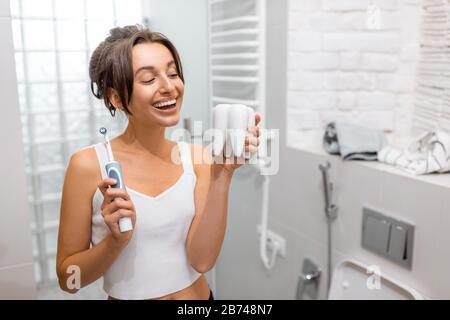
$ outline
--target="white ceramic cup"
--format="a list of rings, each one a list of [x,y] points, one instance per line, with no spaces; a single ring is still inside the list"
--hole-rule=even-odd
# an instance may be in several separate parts
[[[213,155],[216,156],[222,154],[224,146],[226,139],[226,131],[228,124],[228,114],[229,104],[220,104],[213,108],[213,127],[214,131],[213,136]]]
[[[213,126],[214,130],[213,139],[213,155],[216,156],[220,155],[224,151],[225,157],[229,158],[233,156],[240,157],[250,158],[250,152],[244,152],[245,140],[246,136],[249,136],[248,127],[255,125],[255,113],[253,109],[245,105],[239,104],[220,104],[213,108]]]

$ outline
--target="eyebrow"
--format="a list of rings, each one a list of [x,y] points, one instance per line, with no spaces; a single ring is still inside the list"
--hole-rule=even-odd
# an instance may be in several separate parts
[[[154,71],[155,69],[155,67],[151,66],[144,66],[140,68],[135,72],[135,76],[141,71],[145,70]],[[170,67],[171,65],[175,65],[175,61],[173,60],[171,61],[167,64],[167,67]]]

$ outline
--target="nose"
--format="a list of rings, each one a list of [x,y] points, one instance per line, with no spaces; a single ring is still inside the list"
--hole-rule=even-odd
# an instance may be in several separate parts
[[[167,75],[163,75],[162,77],[161,75],[161,81],[160,92],[163,93],[167,93],[173,91],[175,87],[171,81],[168,77]]]

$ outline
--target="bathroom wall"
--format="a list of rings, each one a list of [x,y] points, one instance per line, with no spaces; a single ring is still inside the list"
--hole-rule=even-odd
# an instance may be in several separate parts
[[[288,71],[287,124],[289,131],[287,144],[291,146],[301,146],[314,137],[322,126],[330,121],[343,120],[392,131],[397,135],[409,135],[412,113],[412,104],[416,65],[418,61],[421,9],[419,0],[291,0],[289,4],[288,47]],[[379,20],[367,8],[372,4],[380,8]]]
[[[0,93],[2,99],[2,115],[3,121],[0,127],[0,134],[2,138],[2,165],[0,169],[0,176],[3,182],[0,187],[0,240],[0,299],[31,299],[35,297],[35,285],[33,263],[31,247],[31,237],[28,208],[21,126],[16,80],[13,43],[12,38],[9,0],[0,0],[0,37],[2,41],[2,48],[0,52]]]
[[[287,18],[289,4],[291,9],[300,8],[302,3],[309,8],[316,6],[316,2],[331,6],[345,3],[351,6],[365,1],[336,0],[332,1],[284,1],[268,2],[268,45],[267,123],[269,128],[280,128],[280,169],[277,175],[271,177],[269,204],[269,228],[287,239],[287,258],[278,258],[273,270],[267,271],[260,260],[256,227],[260,220],[262,185],[262,178],[249,166],[240,168],[234,178],[231,189],[228,226],[222,252],[217,263],[217,299],[295,299],[297,282],[305,256],[313,259],[323,271],[320,283],[320,298],[326,298],[326,224],[321,177],[318,164],[330,160],[332,167],[331,175],[335,188],[335,200],[339,208],[338,217],[333,224],[333,266],[342,259],[356,259],[367,265],[378,265],[381,272],[415,289],[428,298],[435,299],[450,299],[450,277],[446,274],[450,260],[450,250],[447,245],[450,241],[450,222],[449,209],[450,183],[447,175],[429,176],[420,178],[409,176],[398,170],[379,163],[344,162],[337,158],[324,154],[319,145],[314,148],[291,148],[286,143],[286,138],[289,133],[286,129],[287,121],[293,121],[287,102],[287,88],[297,85],[294,80],[285,76],[288,65],[286,51],[289,41],[287,35],[291,17]],[[364,205],[372,206],[398,219],[407,221],[416,225],[412,269],[408,270],[361,247],[362,209]],[[398,7],[407,2],[393,1],[379,2],[387,5],[395,3]],[[410,19],[401,15],[400,20]]]
[[[181,116],[188,117],[192,120],[203,121],[203,130],[209,122],[209,112],[208,90],[209,86],[208,75],[208,49],[207,0],[192,0],[188,1],[178,0],[165,1],[151,0],[145,0],[143,3],[144,13],[149,19],[149,24],[150,28],[166,35],[174,44],[177,48],[181,57],[185,79],[185,91]],[[183,123],[181,120],[177,127],[182,127]],[[168,129],[168,135],[174,129]]]

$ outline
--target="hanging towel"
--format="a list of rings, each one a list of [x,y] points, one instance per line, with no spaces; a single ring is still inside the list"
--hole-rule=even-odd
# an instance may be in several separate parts
[[[442,131],[432,131],[430,132],[425,132],[411,142],[407,148],[402,150],[389,146],[387,146],[381,150],[378,155],[378,160],[382,162],[402,168],[411,173],[418,175],[432,173],[442,173],[450,171],[450,135]]]
[[[383,131],[377,130],[367,128],[349,123],[332,122],[327,125],[324,136],[324,149],[331,154],[340,154],[342,159],[347,160],[364,160],[373,161],[377,160],[378,151],[382,149],[386,144],[386,139]]]

